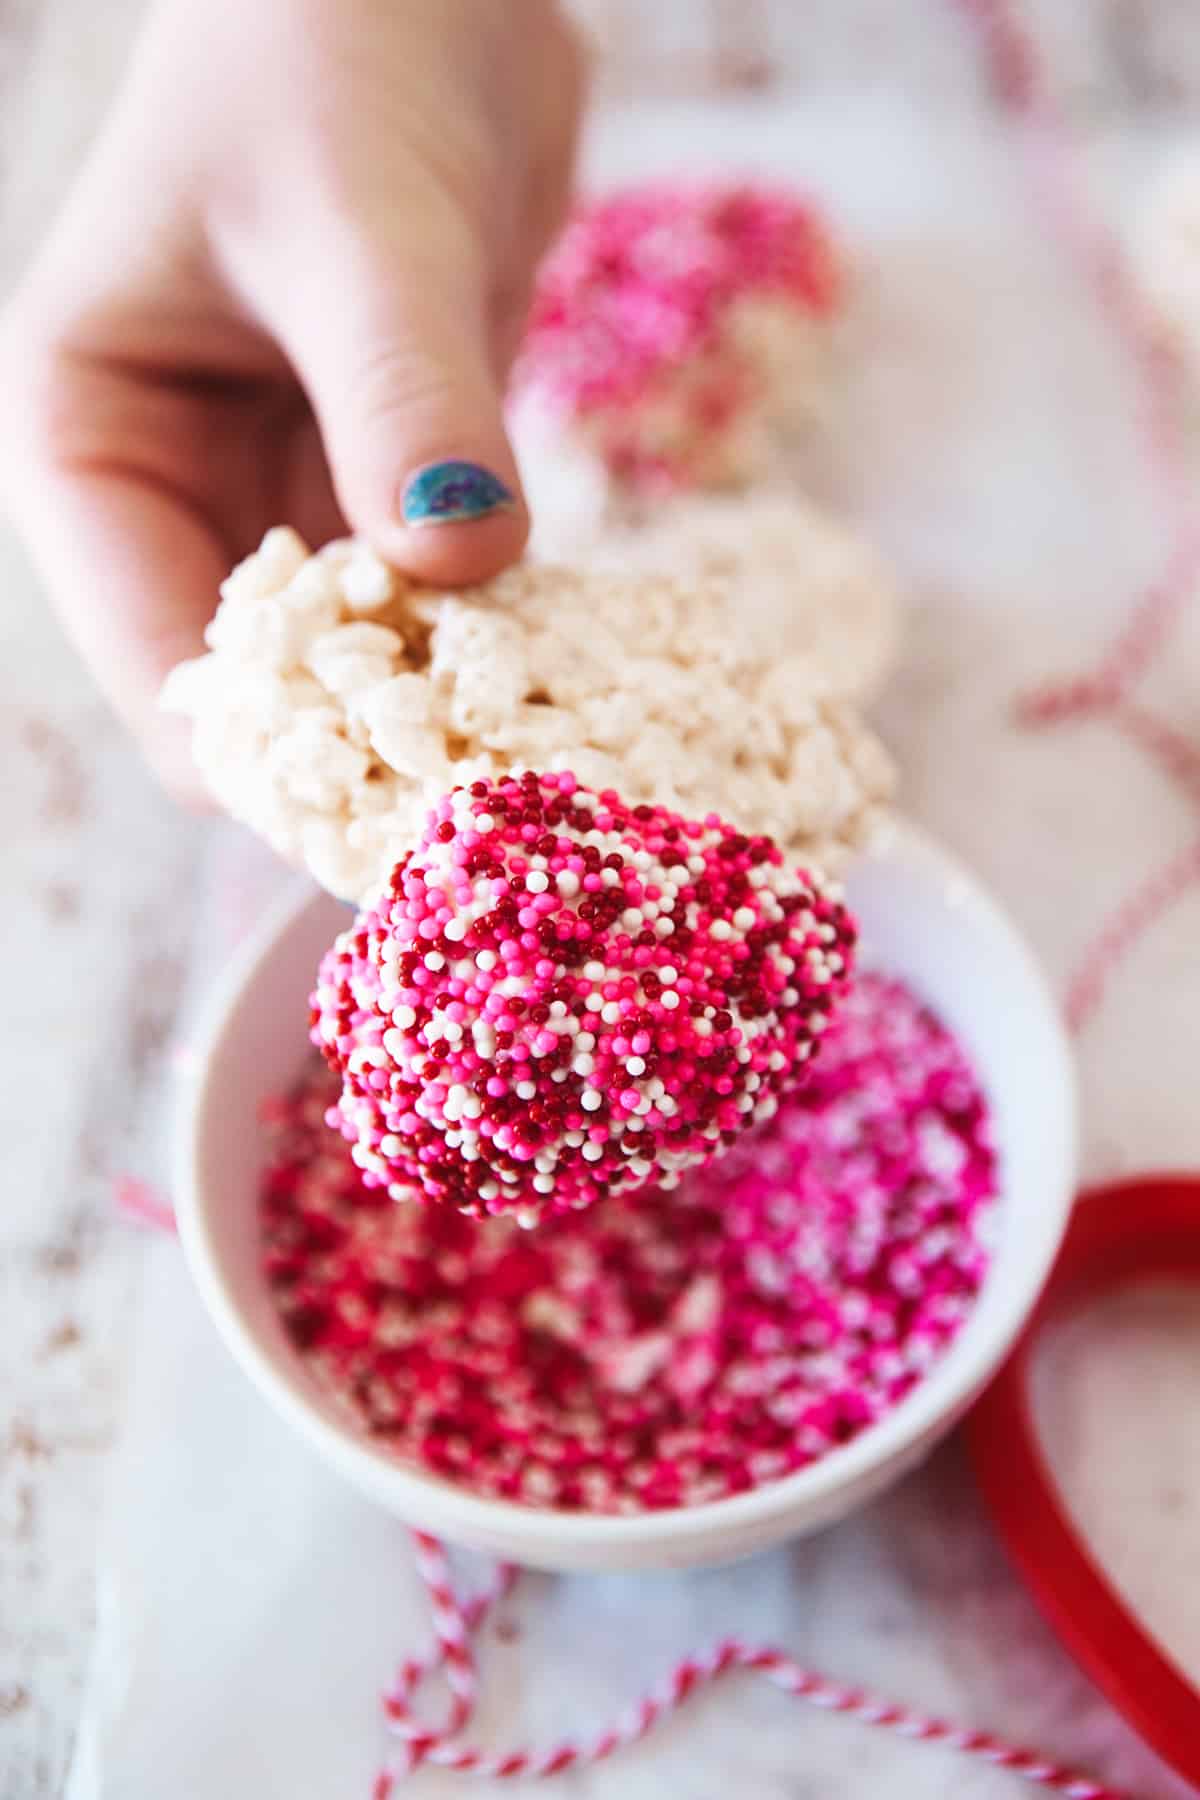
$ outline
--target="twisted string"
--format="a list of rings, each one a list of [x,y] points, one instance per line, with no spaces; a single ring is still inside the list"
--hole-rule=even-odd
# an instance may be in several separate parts
[[[402,1755],[379,1771],[372,1800],[391,1800],[401,1779],[423,1763],[485,1780],[544,1779],[603,1761],[617,1751],[640,1741],[698,1692],[734,1670],[758,1674],[795,1699],[912,1741],[935,1744],[1013,1772],[1034,1784],[1077,1800],[1130,1800],[1116,1790],[989,1733],[968,1729],[833,1680],[801,1665],[779,1649],[749,1645],[739,1637],[727,1637],[702,1654],[684,1657],[651,1689],[610,1724],[590,1733],[564,1737],[543,1749],[525,1747],[498,1754],[456,1741],[456,1729],[437,1731],[421,1726],[409,1710],[420,1680],[436,1666],[437,1656],[405,1665],[405,1679],[388,1694],[385,1707],[389,1729],[403,1740]],[[488,1594],[460,1607],[445,1557],[435,1539],[414,1532],[414,1553],[428,1593],[439,1647],[454,1646],[448,1669],[469,1660],[472,1673],[469,1698],[464,1685],[458,1690],[464,1722],[475,1702],[474,1656],[469,1643],[497,1594],[508,1586],[512,1572],[500,1571]]]
[[[1166,540],[1162,566],[1133,602],[1127,619],[1091,670],[1042,684],[1017,699],[1017,719],[1026,726],[1048,726],[1085,715],[1104,717],[1124,737],[1146,752],[1191,803],[1200,806],[1200,747],[1131,696],[1133,688],[1161,654],[1200,580],[1200,523],[1178,398],[1185,380],[1178,355],[1132,279],[1118,240],[1087,203],[1072,131],[1055,100],[1050,75],[1034,41],[1007,0],[951,0],[978,34],[985,74],[997,99],[1023,127],[1033,154],[1032,171],[1049,232],[1072,257],[1099,310],[1130,359],[1139,390],[1138,433],[1147,473],[1158,492]],[[1200,861],[1193,846],[1145,876],[1118,905],[1086,948],[1068,984],[1065,1006],[1071,1028],[1078,1033],[1101,1005],[1111,975],[1153,926],[1200,883]]]

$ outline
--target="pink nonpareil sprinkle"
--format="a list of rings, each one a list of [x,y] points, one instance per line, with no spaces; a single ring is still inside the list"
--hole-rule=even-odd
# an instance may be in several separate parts
[[[331,1115],[365,1176],[399,1200],[426,1197],[475,1215],[513,1213],[523,1224],[653,1182],[668,1187],[773,1115],[781,1097],[799,1082],[849,978],[855,932],[833,889],[789,868],[771,838],[744,836],[716,818],[686,819],[661,806],[627,806],[614,791],[590,792],[567,773],[527,774],[457,788],[432,810],[420,842],[325,957],[312,1001],[312,1037],[342,1081]]]
[[[740,1148],[684,1178],[676,1189],[617,1193],[595,1208],[553,1216],[528,1234],[503,1217],[475,1223],[448,1208],[398,1205],[365,1184],[344,1143],[324,1125],[334,1079],[316,1065],[277,1126],[262,1195],[263,1262],[286,1328],[318,1377],[394,1453],[485,1494],[539,1505],[614,1513],[693,1504],[741,1491],[804,1466],[876,1421],[912,1387],[961,1326],[987,1270],[986,1223],[997,1182],[987,1105],[959,1046],[902,984],[869,974],[862,978],[831,1026],[810,1084]]]
[[[645,487],[688,485],[691,457],[762,399],[764,372],[737,339],[737,309],[758,303],[791,312],[803,330],[830,316],[840,299],[841,276],[828,231],[816,208],[791,194],[750,185],[688,187],[664,183],[620,191],[578,210],[542,266],[513,386],[567,420],[588,421],[614,476]],[[653,431],[641,429],[653,412]]]

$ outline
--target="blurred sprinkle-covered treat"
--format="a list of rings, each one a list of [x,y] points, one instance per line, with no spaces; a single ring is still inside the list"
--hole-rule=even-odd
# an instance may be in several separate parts
[[[747,487],[769,477],[823,406],[831,327],[842,294],[842,275],[826,225],[812,205],[785,192],[749,185],[689,187],[662,184],[620,191],[579,210],[542,267],[525,342],[514,377],[513,429],[536,516],[644,508],[680,492]]]

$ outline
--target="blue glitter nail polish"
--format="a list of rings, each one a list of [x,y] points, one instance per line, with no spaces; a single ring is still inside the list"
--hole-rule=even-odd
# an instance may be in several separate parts
[[[514,494],[495,474],[486,468],[468,461],[453,459],[431,464],[415,472],[406,483],[401,498],[401,511],[404,522],[413,527],[470,522],[502,510],[512,510],[517,503]]]

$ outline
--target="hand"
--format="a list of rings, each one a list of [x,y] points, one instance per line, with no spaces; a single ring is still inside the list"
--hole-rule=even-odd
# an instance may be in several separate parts
[[[179,726],[155,710],[164,672],[197,649],[221,579],[272,523],[288,521],[313,543],[352,528],[413,574],[446,585],[484,579],[519,555],[528,526],[501,412],[501,389],[522,325],[533,269],[565,206],[583,85],[581,52],[552,0],[206,0],[158,0],[111,118],[44,250],[0,323],[0,378],[5,399],[0,465],[4,489],[75,642],[168,781],[192,793],[196,783]],[[453,458],[480,466],[465,482],[413,474]]]

